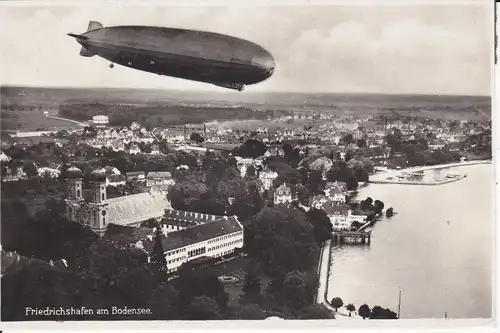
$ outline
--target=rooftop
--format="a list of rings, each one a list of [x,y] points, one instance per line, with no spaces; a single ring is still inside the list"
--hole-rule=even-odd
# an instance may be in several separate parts
[[[337,214],[347,215],[350,209],[349,205],[343,204],[337,204],[333,202],[329,201],[323,204],[322,209],[328,214],[339,215]]]
[[[164,251],[167,251],[180,248],[191,244],[195,244],[201,242],[214,238],[244,230],[235,215],[230,217],[225,217],[216,221],[195,226],[194,227],[170,233],[166,237],[162,234],[162,243]],[[151,253],[153,246],[153,242],[146,239],[143,243],[146,250]]]
[[[158,218],[163,216],[166,209],[170,208],[170,204],[162,195],[158,195],[154,193],[140,193],[131,195],[108,199],[109,204],[108,209],[109,223],[121,225],[126,225],[143,221],[153,218]]]
[[[153,172],[149,172],[146,177],[147,178],[170,178],[172,177],[170,172],[162,171],[157,171]]]

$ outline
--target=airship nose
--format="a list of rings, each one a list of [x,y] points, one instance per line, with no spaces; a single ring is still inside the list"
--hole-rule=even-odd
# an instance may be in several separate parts
[[[276,65],[274,60],[272,56],[268,53],[267,52],[253,57],[252,60],[252,64],[260,68],[270,75],[272,74]]]

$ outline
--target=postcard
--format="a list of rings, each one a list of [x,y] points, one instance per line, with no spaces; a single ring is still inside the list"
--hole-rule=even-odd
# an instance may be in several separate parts
[[[491,2],[357,2],[216,2],[156,3],[10,2],[0,3],[1,162],[1,324],[23,323],[36,327],[64,321],[67,325],[123,323],[223,322],[242,320],[281,326],[316,325],[372,327],[430,320],[440,326],[473,319],[485,324],[493,322],[495,238],[492,99],[495,34]]]

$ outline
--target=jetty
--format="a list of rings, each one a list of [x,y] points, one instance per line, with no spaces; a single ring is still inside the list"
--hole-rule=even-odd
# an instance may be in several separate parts
[[[333,243],[336,245],[350,244],[361,245],[369,245],[371,241],[371,231],[361,231],[341,231],[333,233]]]

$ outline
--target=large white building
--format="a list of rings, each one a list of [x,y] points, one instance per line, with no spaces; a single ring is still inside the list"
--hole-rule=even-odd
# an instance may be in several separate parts
[[[262,186],[264,190],[270,190],[273,186],[274,181],[278,178],[278,173],[274,171],[268,170],[264,170],[259,173],[259,178],[262,183]]]
[[[167,273],[175,272],[183,264],[194,260],[201,261],[208,259],[218,258],[229,255],[238,249],[243,247],[244,235],[244,228],[235,216],[221,216],[173,210],[165,210],[165,217],[161,220],[160,232],[161,242],[167,265]],[[153,251],[156,229],[130,228],[112,225],[108,230],[106,237],[116,237],[123,240],[123,235],[129,235],[129,245],[142,249],[150,255]]]
[[[105,126],[109,124],[109,117],[104,115],[96,115],[95,117],[94,115],[92,121],[94,125],[99,126]]]
[[[333,230],[337,231],[342,230],[350,230],[352,221],[350,220],[351,210],[349,206],[344,204],[336,204],[331,201],[324,203],[322,208],[326,213],[329,218],[333,228]]]

